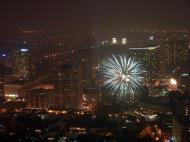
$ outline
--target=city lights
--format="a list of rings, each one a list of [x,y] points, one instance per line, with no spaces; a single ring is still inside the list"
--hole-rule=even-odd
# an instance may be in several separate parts
[[[172,78],[170,80],[170,84],[173,85],[175,85],[176,87],[177,83],[176,79]]]
[[[154,36],[150,36],[149,39],[150,40],[154,40]]]
[[[126,38],[122,38],[122,43],[124,46],[127,42],[127,39]]]
[[[99,142],[190,142],[190,136],[190,15],[190,0],[160,0],[156,1],[152,0],[121,1],[105,1],[53,0],[47,2],[31,0],[19,1],[13,0],[0,3],[0,73],[0,142]]]
[[[20,51],[23,52],[28,52],[28,49],[26,48],[21,48]]]
[[[117,42],[117,38],[112,38],[112,44],[116,44]]]

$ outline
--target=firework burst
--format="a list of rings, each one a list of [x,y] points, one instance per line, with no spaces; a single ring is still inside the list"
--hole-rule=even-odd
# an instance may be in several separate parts
[[[107,58],[104,60],[100,69],[100,72],[103,79],[103,84],[102,82],[101,86],[106,88],[109,89],[110,92],[119,94],[120,95],[125,95],[127,94],[134,95],[134,93],[138,88],[142,86],[143,76],[144,71],[141,64],[133,59],[132,58],[128,58],[124,55],[115,55],[113,54],[112,56]]]

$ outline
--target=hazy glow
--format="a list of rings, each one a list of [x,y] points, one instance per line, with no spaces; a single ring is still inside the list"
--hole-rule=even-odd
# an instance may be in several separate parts
[[[122,43],[124,46],[127,42],[127,39],[126,38],[122,38]]]
[[[2,54],[2,57],[6,57],[6,54]]]
[[[155,37],[151,36],[150,35],[149,40],[154,40],[154,38]]]
[[[109,92],[120,94],[120,95],[131,94],[133,95],[135,91],[136,90],[142,85],[144,69],[143,71],[141,64],[133,59],[131,58],[127,58],[126,56],[118,55],[113,55],[104,60],[100,69],[103,79],[103,81],[102,86],[107,88],[111,91]]]
[[[177,83],[176,79],[172,78],[170,80],[170,84],[173,85],[177,85]]]
[[[117,42],[117,38],[112,38],[112,44],[116,44]]]
[[[27,52],[29,50],[26,48],[21,48],[20,51],[23,52]]]

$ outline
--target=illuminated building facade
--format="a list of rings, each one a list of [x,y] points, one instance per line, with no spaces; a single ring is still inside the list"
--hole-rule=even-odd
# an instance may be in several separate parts
[[[93,64],[96,64],[93,62],[97,62],[94,60],[94,56],[97,56],[93,53],[95,53],[94,50],[95,49],[82,49],[79,51],[78,64],[82,65],[81,66],[82,74],[82,84],[83,88],[88,88],[92,87],[93,83],[93,73],[92,75],[93,68]]]
[[[46,89],[41,88],[37,89],[33,89],[27,92],[26,96],[27,106],[29,108],[35,108],[44,109],[52,106],[53,104],[54,95],[54,91],[51,89]]]
[[[3,68],[3,64],[4,63],[0,62],[0,100],[3,100],[4,98],[4,77]]]
[[[154,46],[150,47],[145,47],[129,48],[131,56],[135,58],[137,60],[142,63],[144,68],[147,73],[146,74],[146,80],[148,83],[152,83],[156,80],[158,79],[159,75],[159,50],[160,46]]]
[[[86,110],[87,111],[92,111],[97,105],[100,94],[99,90],[96,88],[87,88],[89,89],[85,89],[84,92],[82,101],[83,99],[82,109]]]
[[[189,56],[190,51],[188,47],[188,43],[187,40],[173,40],[163,43],[162,47],[161,53],[161,57],[162,65],[165,70],[164,72],[167,74],[176,73],[183,67],[188,66]]]
[[[30,79],[35,73],[35,68],[33,64],[32,65],[32,60],[29,49],[25,46],[22,48],[20,48],[13,51],[13,76],[14,74],[17,78],[22,79]]]
[[[5,100],[14,100],[21,99],[20,92],[20,88],[21,90],[22,86],[18,84],[5,84],[4,89],[5,94],[4,92],[5,96],[4,94],[5,97]]]
[[[71,108],[79,109],[81,105],[82,94],[82,68],[71,64],[65,64],[61,66],[58,73],[57,72],[57,77],[55,89],[57,92],[56,91],[55,101],[54,105],[59,105],[64,107]]]
[[[103,46],[104,45],[126,45],[127,43],[127,38],[126,37],[122,37],[121,39],[121,37],[117,38],[116,37],[112,37],[111,40],[104,40],[101,42]]]
[[[96,82],[97,76],[98,67],[100,64],[103,58],[104,53],[103,49],[101,52],[99,48],[94,48],[92,49],[83,49],[79,50],[78,55],[78,63],[81,67],[82,73],[82,85],[83,89],[85,89],[92,88],[96,86]]]
[[[161,46],[162,49],[160,50],[161,54],[160,53],[161,62],[161,66],[162,66],[161,70],[161,74],[165,75],[166,76],[170,76],[174,77],[178,80],[178,84],[181,88],[183,90],[189,90],[189,81],[190,75],[189,77],[190,72],[189,65],[190,59],[189,54],[190,56],[190,49],[188,44],[188,40],[184,39],[179,40],[175,39],[177,40],[169,40],[163,43]]]

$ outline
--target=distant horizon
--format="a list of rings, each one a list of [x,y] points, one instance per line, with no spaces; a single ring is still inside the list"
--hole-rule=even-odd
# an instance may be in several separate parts
[[[175,30],[183,30],[189,32],[190,30],[190,25],[189,27],[171,26],[153,27],[148,27],[144,26],[140,27],[131,26],[121,27],[100,27],[102,28],[94,27],[74,27],[76,28],[68,27],[63,27],[51,28],[43,26],[39,27],[31,26],[21,26],[23,27],[12,28],[8,29],[0,30],[0,35],[14,34],[18,34],[25,30],[30,30],[46,32],[53,32],[67,31],[78,31],[76,30],[82,31],[86,31],[90,32],[99,31],[109,30],[114,31],[118,31],[125,30],[123,31],[138,30],[168,30],[166,31]]]
[[[5,1],[1,2],[0,9],[0,31],[5,33],[11,31],[17,30],[18,28],[27,27],[34,27],[51,29],[62,28],[86,28],[88,27],[102,29],[108,27],[114,28],[133,27],[171,27],[175,27],[190,28],[190,20],[189,16],[190,10],[190,5],[189,0],[158,0],[160,1],[144,0],[139,1],[137,0],[124,0],[111,1],[101,0],[103,1],[83,0],[78,1],[70,0],[63,0],[61,1],[57,0],[53,1],[49,0],[44,1],[42,0],[38,1],[26,0],[21,0],[17,1]]]

